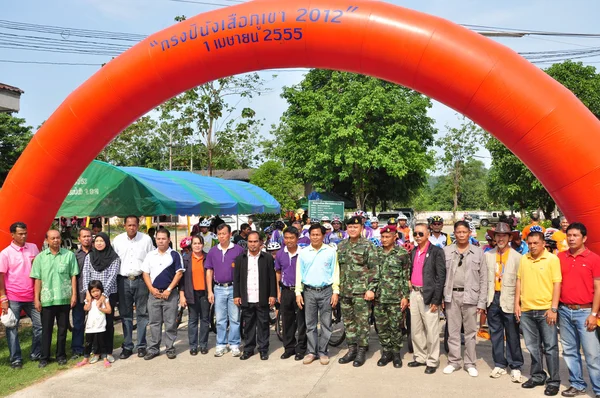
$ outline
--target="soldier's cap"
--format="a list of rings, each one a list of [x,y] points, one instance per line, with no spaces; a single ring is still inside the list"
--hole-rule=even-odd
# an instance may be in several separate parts
[[[362,219],[360,216],[353,216],[348,220],[347,225],[361,225],[363,224]]]
[[[384,227],[380,230],[380,233],[396,233],[397,230],[395,225],[388,225]]]
[[[396,225],[397,223],[397,219],[394,217],[392,217],[388,219],[387,224],[390,225]]]

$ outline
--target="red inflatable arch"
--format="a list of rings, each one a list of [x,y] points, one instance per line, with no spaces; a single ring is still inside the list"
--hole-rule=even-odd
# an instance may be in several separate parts
[[[30,241],[39,243],[69,190],[93,158],[121,131],[143,114],[182,91],[221,77],[270,68],[306,67],[342,70],[373,76],[409,87],[438,100],[468,117],[498,138],[529,167],[542,182],[569,219],[585,221],[590,231],[588,245],[600,253],[600,145],[600,123],[575,96],[539,69],[508,48],[446,20],[381,2],[366,0],[288,0],[255,0],[193,17],[149,37],[103,67],[68,97],[36,134],[10,173],[0,193],[0,248],[10,242],[9,225],[15,221],[24,221],[29,225]]]

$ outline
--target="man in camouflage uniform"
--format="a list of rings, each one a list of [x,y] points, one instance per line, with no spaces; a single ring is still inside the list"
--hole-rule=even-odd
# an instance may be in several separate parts
[[[364,364],[368,344],[369,328],[369,312],[370,302],[375,298],[374,289],[376,282],[378,259],[377,249],[372,242],[361,235],[363,227],[361,217],[354,216],[349,221],[347,225],[348,240],[341,241],[338,246],[338,259],[340,270],[340,297],[342,313],[348,346],[348,352],[338,362],[342,364],[353,362],[353,367],[359,367]]]
[[[375,304],[374,311],[382,352],[381,357],[377,364],[379,366],[384,366],[393,361],[394,368],[402,368],[402,361],[400,353],[402,346],[402,339],[403,311],[407,308],[409,295],[408,276],[410,261],[408,252],[404,248],[394,245],[397,235],[395,226],[387,225],[381,231],[381,237],[382,247],[378,249],[380,261],[378,269]]]

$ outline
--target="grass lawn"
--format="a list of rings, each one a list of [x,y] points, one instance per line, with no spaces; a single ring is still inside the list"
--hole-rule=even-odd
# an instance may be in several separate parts
[[[61,371],[67,370],[75,366],[75,361],[69,360],[66,366],[60,366],[55,362],[50,362],[46,368],[38,369],[38,362],[33,362],[29,360],[32,338],[32,328],[23,326],[19,332],[19,339],[22,352],[23,361],[23,368],[19,370],[14,370],[10,368],[9,353],[6,337],[0,338],[0,396],[6,396],[11,394],[34,383],[54,375]],[[114,342],[115,347],[121,346],[124,337],[121,334],[115,333]],[[70,358],[71,354],[70,350],[72,333],[67,332],[67,358]],[[56,328],[54,329],[53,344],[51,350],[51,357],[54,357],[56,350]]]

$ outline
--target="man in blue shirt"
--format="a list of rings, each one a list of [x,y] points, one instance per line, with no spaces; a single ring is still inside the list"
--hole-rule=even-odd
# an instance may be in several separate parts
[[[305,357],[303,363],[308,365],[318,358],[321,364],[326,366],[329,362],[328,343],[331,335],[332,307],[337,306],[339,294],[339,268],[336,249],[324,244],[325,228],[318,224],[313,224],[309,229],[310,245],[302,250],[298,257],[296,269],[296,283],[295,288],[296,302],[300,310],[304,308],[307,332],[308,348],[308,353]],[[318,336],[317,323],[320,315],[321,337]]]

